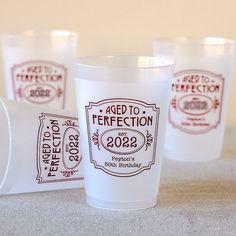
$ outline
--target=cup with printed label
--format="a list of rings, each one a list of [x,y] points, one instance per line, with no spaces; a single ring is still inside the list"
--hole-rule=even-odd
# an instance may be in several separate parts
[[[220,157],[222,148],[226,115],[227,102],[229,93],[229,84],[233,66],[234,60],[235,41],[222,38],[206,37],[208,38],[186,38],[160,39],[154,42],[154,55],[163,56],[170,58],[176,61],[175,74],[172,82],[171,97],[165,146],[165,156],[168,158],[186,161],[204,161],[216,159]]]
[[[41,104],[48,105],[55,108],[66,109],[72,109],[74,96],[73,77],[72,65],[77,53],[77,45],[78,37],[77,33],[68,31],[52,30],[54,31],[25,31],[21,33],[8,33],[2,34],[2,47],[4,70],[7,98],[19,101],[29,102],[35,104]]]
[[[76,73],[77,105],[79,117],[81,137],[81,146],[83,154],[85,182],[85,186],[88,204],[94,207],[112,209],[138,209],[151,207],[155,205],[158,191],[162,158],[162,151],[163,147],[171,79],[174,66],[174,62],[168,59],[156,57],[122,56],[104,56],[100,57],[94,57],[80,58],[76,64]]]
[[[65,189],[83,187],[83,182],[82,157],[79,146],[79,138],[80,134],[77,117],[75,114],[61,110],[53,109],[47,106],[36,106],[32,104],[23,102],[12,101],[0,99],[0,190],[0,194],[8,194]]]

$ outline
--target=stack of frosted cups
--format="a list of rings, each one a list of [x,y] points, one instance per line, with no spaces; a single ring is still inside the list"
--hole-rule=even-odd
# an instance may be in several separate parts
[[[219,38],[187,39],[161,39],[154,42],[154,57],[134,56],[105,56],[83,57],[72,63],[76,56],[77,33],[65,31],[34,32],[28,31],[21,34],[8,34],[3,36],[3,52],[5,80],[8,100],[0,99],[0,194],[4,194],[74,188],[85,186],[87,201],[89,205],[100,208],[125,210],[141,209],[156,206],[160,177],[163,151],[168,158],[187,161],[203,161],[219,158],[221,153],[226,115],[226,110],[229,86],[233,63],[235,41]],[[72,112],[74,87],[76,87],[76,93],[78,116]],[[75,68],[75,76],[71,72]]]
[[[76,56],[77,44],[77,34],[73,32],[63,31],[45,31],[41,32],[29,31],[17,34],[3,34],[2,39],[2,45],[4,68],[4,73],[7,96],[8,100],[0,99],[0,194],[5,194],[29,192],[83,187],[82,155],[79,148],[79,131],[77,114],[62,109],[71,109],[72,101],[73,86],[72,63]]]
[[[76,55],[77,33],[62,31],[36,32],[28,31],[21,34],[3,34],[3,57],[6,88],[8,100],[0,99],[0,147],[1,153],[0,194],[7,194],[50,190],[82,187],[84,176],[87,202],[94,207],[113,209],[137,209],[150,207],[155,205],[159,186],[166,122],[169,100],[171,79],[174,69],[174,61],[158,57],[134,57],[126,56],[96,57],[80,58],[76,64],[76,81],[79,122],[75,114],[62,109],[71,109],[73,89],[72,80],[72,62]],[[82,157],[84,167],[82,169]]]

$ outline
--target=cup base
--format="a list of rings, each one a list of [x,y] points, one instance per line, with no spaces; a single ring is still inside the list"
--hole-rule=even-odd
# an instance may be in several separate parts
[[[157,202],[157,198],[152,199],[144,201],[132,202],[115,202],[107,201],[96,199],[87,195],[87,202],[90,206],[101,209],[112,210],[138,210],[143,209],[150,208],[155,206]]]
[[[164,156],[164,157],[169,159],[181,161],[192,162],[200,162],[209,161],[217,159],[219,159],[221,155],[221,151],[219,151],[212,153],[194,153],[190,154],[186,153],[176,153],[170,152],[166,150],[165,149]]]

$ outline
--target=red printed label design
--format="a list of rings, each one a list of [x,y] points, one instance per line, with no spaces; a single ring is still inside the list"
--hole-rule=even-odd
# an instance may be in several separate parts
[[[142,101],[132,99],[118,98],[108,99],[97,102],[90,102],[86,108],[87,124],[89,141],[90,159],[91,163],[93,163],[95,168],[99,169],[110,175],[121,177],[127,177],[136,175],[142,172],[142,171],[150,169],[155,162],[159,115],[160,109],[154,104],[148,104]]]
[[[200,134],[205,133],[216,127],[220,123],[221,117],[221,112],[223,96],[224,84],[224,79],[222,75],[218,75],[208,71],[198,70],[186,70],[175,73],[174,80],[172,87],[171,102],[169,112],[169,121],[172,125],[174,127],[184,132],[192,134]]]
[[[79,147],[79,136],[78,123],[77,118],[57,115],[54,114],[42,113],[40,117],[40,123],[38,135],[37,167],[38,173],[37,177],[38,183],[46,183],[67,181],[80,180],[84,178],[81,175],[81,171],[79,171],[82,158]]]
[[[29,61],[18,65],[14,65],[12,69],[12,73],[13,85],[15,100],[22,101],[27,101],[32,103],[41,104],[49,104],[55,107],[60,108],[64,108],[65,104],[65,98],[67,70],[64,66],[56,64],[51,62],[43,61]]]

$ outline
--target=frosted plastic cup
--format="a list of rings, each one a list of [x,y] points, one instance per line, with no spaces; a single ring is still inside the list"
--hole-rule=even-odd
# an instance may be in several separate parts
[[[168,120],[165,147],[165,155],[167,158],[185,161],[206,161],[219,158],[221,155],[226,117],[227,102],[229,93],[229,86],[234,60],[234,55],[235,41],[222,38],[215,38],[210,37],[195,39],[187,38],[165,39],[161,39],[154,42],[154,56],[164,56],[176,60],[175,74],[172,83],[171,97]]]
[[[73,61],[76,57],[78,36],[76,32],[62,31],[55,30],[53,31],[27,31],[20,33],[8,33],[2,34],[2,44],[4,71],[4,75],[7,95],[7,99],[13,99],[19,101],[23,101],[38,104],[48,105],[55,108],[66,109],[73,109],[73,102],[75,103],[73,80]]]
[[[124,56],[103,56],[101,57],[94,57],[80,58],[76,65],[76,77],[77,99],[81,138],[81,145],[84,164],[85,186],[88,204],[94,207],[108,209],[118,209],[122,210],[147,208],[156,205],[158,190],[159,186],[166,121],[169,100],[170,84],[174,65],[173,61],[163,58],[146,57]]]
[[[77,116],[72,113],[54,109],[46,106],[38,106],[28,103],[4,100],[0,99],[0,195],[5,194],[32,192],[74,188],[78,188],[83,186],[83,182],[82,157],[79,146],[79,133]]]

